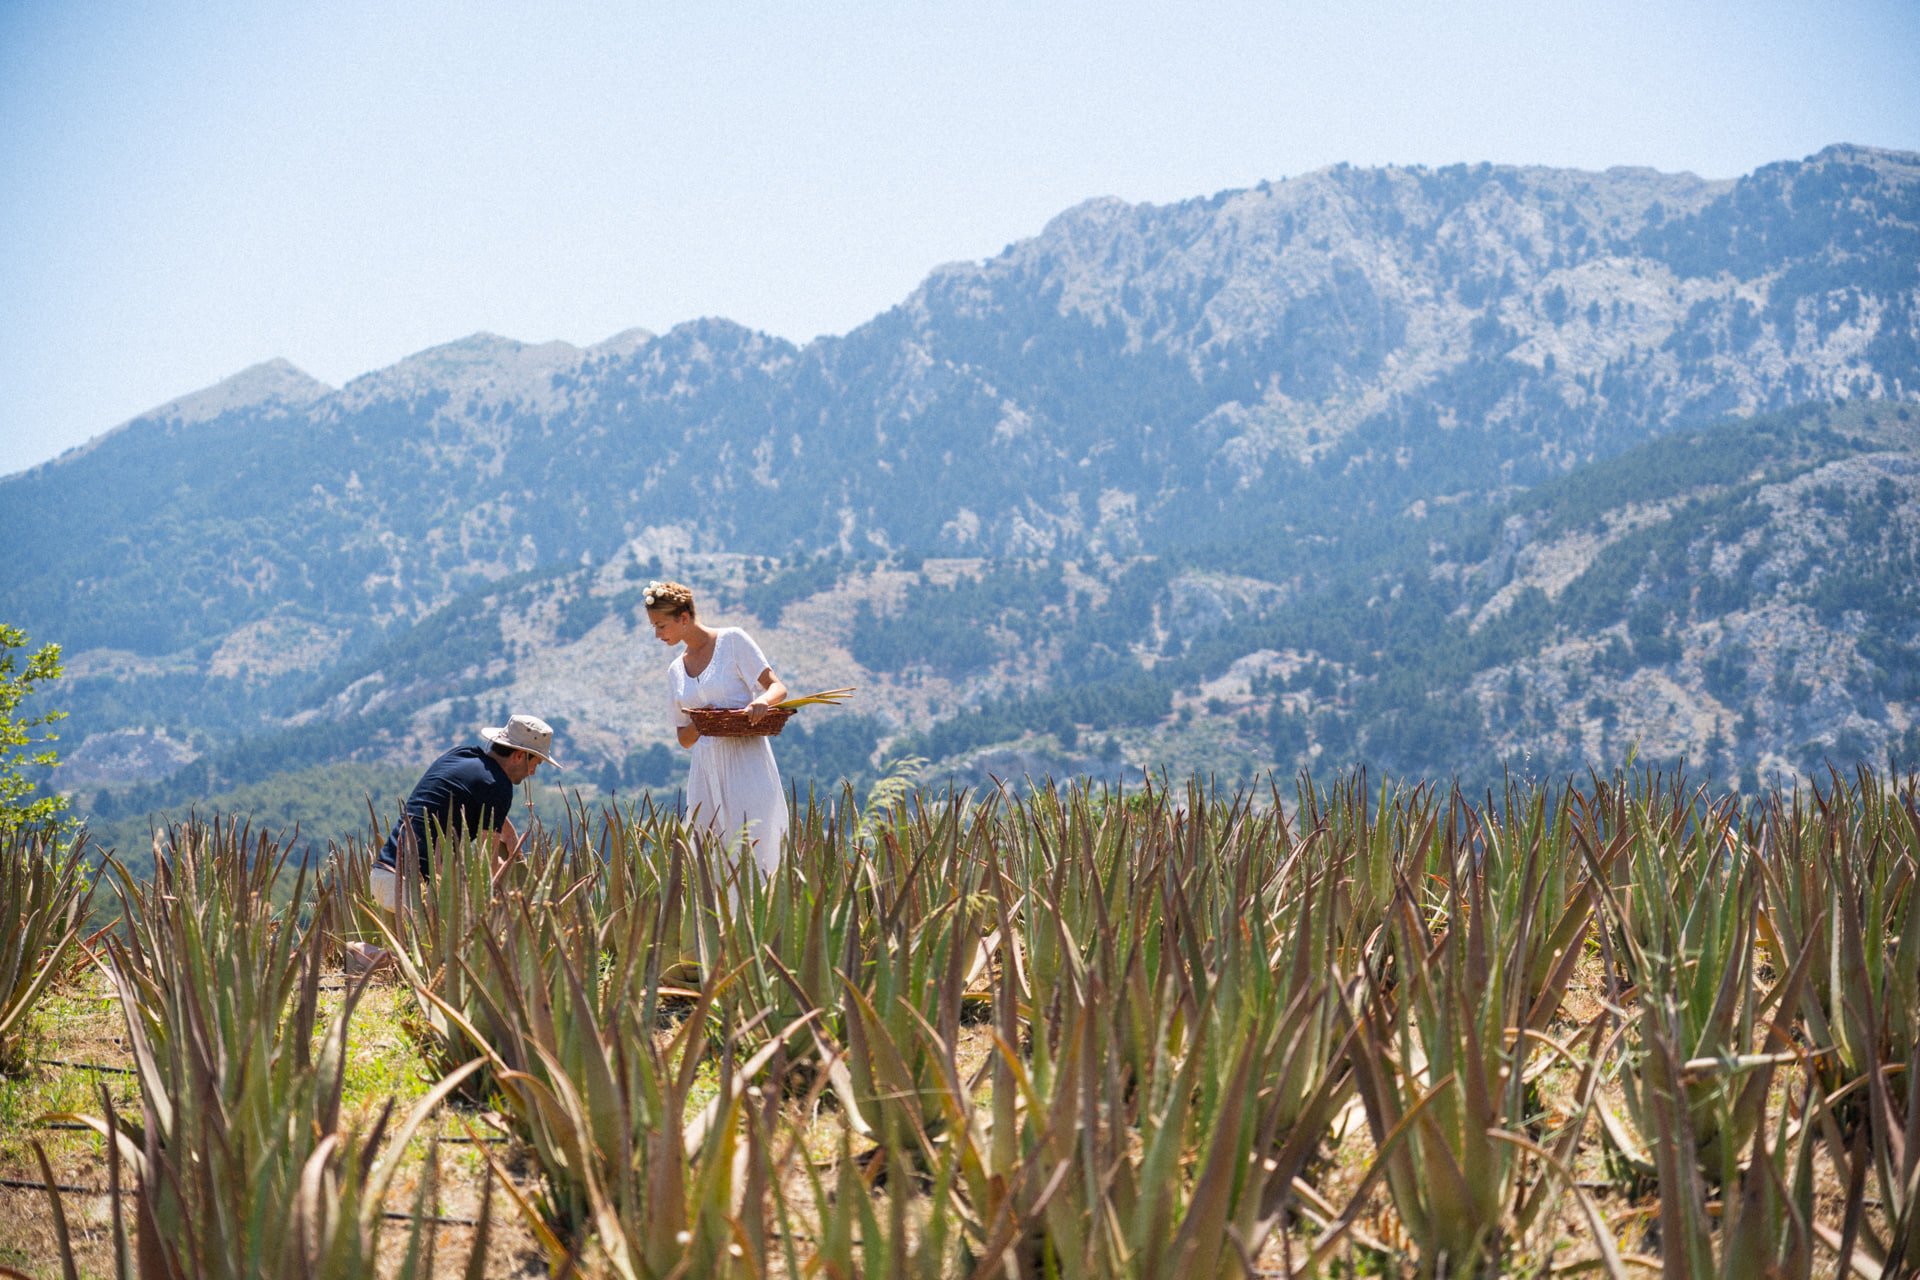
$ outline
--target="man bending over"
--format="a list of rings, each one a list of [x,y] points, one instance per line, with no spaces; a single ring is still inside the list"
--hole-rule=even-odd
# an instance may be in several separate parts
[[[508,815],[516,785],[532,776],[543,761],[563,768],[551,755],[553,731],[542,719],[526,715],[513,715],[506,726],[483,728],[479,733],[488,746],[468,745],[450,749],[431,764],[407,798],[402,820],[394,825],[374,863],[369,884],[375,898],[389,913],[397,910],[402,856],[412,858],[421,882],[432,878],[433,855],[442,847],[452,849],[462,836],[476,840],[490,835],[496,859],[503,863],[519,853],[519,837]],[[388,958],[383,948],[352,941],[346,947],[348,968],[362,971]]]

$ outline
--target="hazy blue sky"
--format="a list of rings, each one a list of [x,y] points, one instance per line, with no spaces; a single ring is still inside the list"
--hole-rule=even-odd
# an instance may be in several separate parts
[[[1723,178],[1841,141],[1920,150],[1920,5],[1907,1],[1800,3],[1185,3],[671,3],[142,3],[0,0],[0,474],[43,460],[153,406],[279,355],[333,385],[475,330],[588,344],[635,325],[657,330],[717,314],[797,340],[848,330],[904,297],[935,264],[990,256],[1072,204],[1101,194],[1164,203],[1346,162],[1362,165],[1490,160],[1591,168],[1633,163]]]

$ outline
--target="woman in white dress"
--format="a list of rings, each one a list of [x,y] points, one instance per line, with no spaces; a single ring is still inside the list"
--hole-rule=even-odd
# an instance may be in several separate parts
[[[677,582],[653,582],[644,590],[643,601],[656,638],[665,644],[686,646],[669,667],[667,679],[670,712],[681,745],[691,750],[686,802],[693,823],[731,845],[745,837],[758,870],[770,876],[778,865],[787,829],[786,799],[768,736],[701,736],[686,713],[689,708],[745,708],[755,724],[788,695],[753,639],[739,627],[710,628],[698,622],[692,590]]]

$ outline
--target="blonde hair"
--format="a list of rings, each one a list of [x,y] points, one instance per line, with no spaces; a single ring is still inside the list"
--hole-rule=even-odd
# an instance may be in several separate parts
[[[669,581],[651,581],[643,592],[643,604],[648,612],[665,612],[676,616],[696,614],[694,595],[690,588],[677,582]]]

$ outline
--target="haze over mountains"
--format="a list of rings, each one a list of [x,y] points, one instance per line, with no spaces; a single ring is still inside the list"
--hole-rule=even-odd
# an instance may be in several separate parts
[[[1163,207],[1090,200],[989,261],[941,266],[903,303],[848,334],[797,346],[714,319],[577,348],[475,334],[333,390],[276,361],[165,406],[55,461],[0,482],[13,551],[0,570],[7,619],[68,652],[66,785],[106,818],[340,761],[412,762],[510,704],[560,721],[592,785],[667,786],[674,777],[655,649],[636,602],[647,577],[674,575],[710,593],[718,618],[754,626],[791,685],[859,684],[857,708],[804,715],[780,746],[791,776],[831,783],[911,750],[962,776],[1205,768],[1227,777],[1354,763],[1470,777],[1682,756],[1738,785],[1862,756],[1920,755],[1920,610],[1915,577],[1920,521],[1920,155],[1841,146],[1723,183],[1642,170],[1336,169]]]

